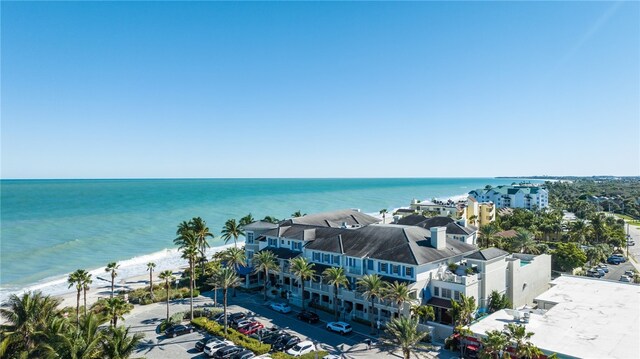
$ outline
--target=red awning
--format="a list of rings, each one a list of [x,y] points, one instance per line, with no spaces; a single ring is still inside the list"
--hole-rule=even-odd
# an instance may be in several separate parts
[[[469,350],[474,351],[479,351],[479,347],[475,345],[468,345],[465,347]]]

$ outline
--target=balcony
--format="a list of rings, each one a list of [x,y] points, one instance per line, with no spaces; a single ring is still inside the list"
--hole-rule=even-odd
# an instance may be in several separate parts
[[[363,274],[362,269],[362,267],[347,267],[347,272],[350,274],[362,275]]]
[[[331,289],[329,285],[317,282],[315,282],[305,281],[305,288],[308,288],[322,291],[329,292],[331,291]]]
[[[443,282],[460,284],[466,286],[474,284],[478,282],[478,275],[476,274],[462,275],[458,275],[450,272],[446,272],[441,274],[434,277],[434,280]]]

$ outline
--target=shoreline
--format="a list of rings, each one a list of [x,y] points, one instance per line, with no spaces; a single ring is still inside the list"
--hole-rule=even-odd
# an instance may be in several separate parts
[[[179,273],[188,265],[187,261],[181,258],[177,248],[166,248],[159,251],[140,255],[116,262],[120,266],[114,286],[115,290],[123,288],[132,289],[147,286],[149,277],[146,264],[153,261],[157,265],[154,271],[154,283],[157,278],[157,274],[164,270],[171,270],[175,273]],[[75,306],[76,296],[76,290],[68,287],[67,278],[70,273],[53,276],[34,283],[19,287],[0,288],[0,306],[5,304],[9,297],[14,294],[20,295],[26,292],[40,291],[44,294],[54,296],[62,299],[61,306]],[[109,275],[105,271],[105,266],[87,270],[92,276],[93,283],[87,294],[87,303],[90,305],[102,297],[109,296],[111,284]],[[206,257],[210,257],[215,253],[233,246],[232,243],[208,248]],[[438,198],[445,201],[449,199],[456,201],[468,195],[466,193]],[[390,213],[394,213],[397,209],[408,208],[409,204],[390,208]],[[366,214],[382,219],[382,215],[376,212]],[[238,245],[244,245],[244,239],[238,239]],[[391,216],[387,215],[387,222]]]

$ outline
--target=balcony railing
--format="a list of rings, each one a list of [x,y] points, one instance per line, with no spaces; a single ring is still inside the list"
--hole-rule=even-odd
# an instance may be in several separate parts
[[[348,273],[353,274],[362,275],[362,267],[347,267],[347,271]]]

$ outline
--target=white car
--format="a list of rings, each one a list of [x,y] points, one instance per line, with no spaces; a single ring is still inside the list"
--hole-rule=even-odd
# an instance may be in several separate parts
[[[286,353],[295,357],[297,357],[315,351],[315,348],[314,344],[310,341],[303,341],[288,350],[287,351]]]
[[[619,280],[619,281],[624,282],[632,282],[631,278],[630,277],[626,275],[622,275]]]
[[[291,312],[291,308],[288,304],[284,303],[272,303],[270,306],[273,310],[278,312],[286,314]]]
[[[224,340],[222,341],[218,340],[208,343],[204,348],[204,353],[209,357],[213,357],[214,353],[219,349],[225,346],[232,345],[234,345],[234,343],[228,340]]]
[[[331,354],[325,356],[321,359],[341,359],[340,356],[335,355]]]
[[[344,334],[349,333],[352,331],[352,327],[347,323],[343,322],[329,322],[326,327],[328,330],[333,331],[337,333]]]
[[[244,327],[254,322],[253,320],[249,320],[245,319],[246,320],[242,320],[237,323],[236,328],[239,329]]]

